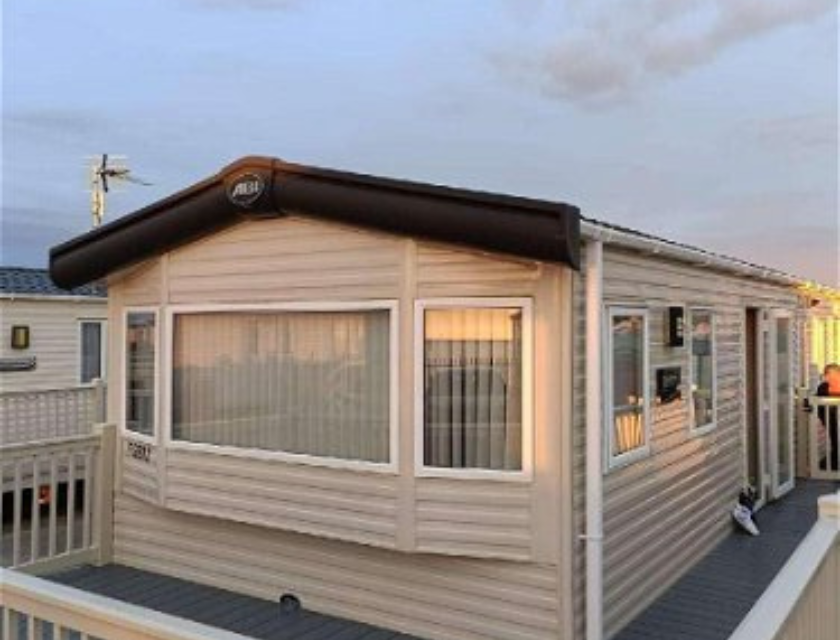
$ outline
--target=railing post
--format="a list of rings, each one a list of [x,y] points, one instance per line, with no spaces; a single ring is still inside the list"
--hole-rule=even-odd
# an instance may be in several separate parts
[[[819,498],[818,503],[819,516],[821,520],[829,521],[840,530],[840,490],[834,494],[824,495]]]
[[[100,436],[100,450],[97,458],[96,473],[96,500],[94,521],[96,529],[96,538],[98,549],[98,564],[102,565],[111,563],[113,559],[114,518],[114,488],[116,441],[116,426],[111,424],[96,424],[93,431]]]
[[[100,378],[96,378],[93,382],[94,396],[94,423],[104,423],[107,418],[107,399],[106,392],[107,388],[104,380]]]

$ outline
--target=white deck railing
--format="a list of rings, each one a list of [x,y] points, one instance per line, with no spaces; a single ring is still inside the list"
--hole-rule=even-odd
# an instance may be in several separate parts
[[[840,636],[840,530],[840,493],[820,498],[820,517],[815,525],[729,640],[837,640]]]
[[[31,391],[17,391],[0,393],[0,446],[39,441],[76,435],[90,434],[93,424],[104,421],[106,385],[98,380],[89,386]]]
[[[108,560],[112,544],[113,463],[116,432],[112,425],[98,425],[92,435],[78,436],[0,447],[0,484],[3,498],[0,502],[0,565],[37,573],[85,562]]]
[[[36,639],[64,640],[72,637],[87,640],[93,638],[104,640],[247,640],[244,636],[197,623],[55,583],[14,571],[0,569],[0,606],[2,610],[2,640],[31,640]]]
[[[819,479],[840,480],[840,398],[812,397],[808,401],[811,409],[808,415],[807,441],[809,474],[811,478]]]

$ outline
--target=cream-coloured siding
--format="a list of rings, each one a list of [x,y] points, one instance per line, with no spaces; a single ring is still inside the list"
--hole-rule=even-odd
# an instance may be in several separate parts
[[[122,389],[123,314],[126,308],[155,306],[161,310],[160,321],[166,323],[166,309],[180,305],[390,300],[398,306],[398,472],[345,469],[148,443],[130,435],[125,437],[118,474],[121,489],[117,508],[119,561],[273,598],[286,590],[300,594],[306,606],[442,639],[558,638],[569,623],[568,605],[558,591],[567,558],[561,557],[561,423],[571,378],[564,320],[570,281],[564,268],[534,264],[301,218],[249,222],[180,249],[111,280],[114,355],[112,385]],[[533,477],[513,480],[416,477],[414,465],[414,303],[417,298],[520,297],[532,299],[534,319],[534,389]],[[127,442],[150,447],[150,460],[137,460]],[[121,401],[110,404],[112,420],[120,422]],[[159,398],[159,430],[166,419],[163,398]],[[160,345],[159,366],[166,367],[165,345]]]
[[[0,392],[33,391],[78,387],[80,383],[80,329],[79,324],[81,320],[104,320],[107,316],[107,301],[103,299],[78,300],[17,298],[13,299],[0,299],[0,358],[37,358],[37,367],[32,371],[0,372]],[[11,327],[15,325],[25,325],[30,327],[30,348],[23,350],[10,349]]]
[[[743,414],[745,309],[753,307],[796,310],[797,299],[794,290],[616,249],[607,245],[604,255],[604,304],[647,308],[650,321],[650,395],[655,398],[655,369],[661,366],[681,366],[683,400],[652,410],[651,455],[607,473],[604,479],[605,573],[605,616],[607,636],[612,636],[659,595],[731,529],[729,512],[744,481]],[[666,312],[669,305],[712,309],[716,324],[717,426],[705,435],[690,435],[687,388],[689,365],[688,349],[665,346]],[[575,527],[583,532],[585,423],[583,406],[584,390],[585,317],[583,311],[583,275],[576,277],[575,401]],[[584,545],[578,542],[575,561],[576,637],[583,638]]]
[[[449,640],[558,640],[558,570],[552,565],[402,553],[213,518],[200,517],[162,509],[123,495],[118,498],[116,510],[116,562],[217,586],[276,601],[284,593],[295,593],[306,608],[392,628],[432,639]]]

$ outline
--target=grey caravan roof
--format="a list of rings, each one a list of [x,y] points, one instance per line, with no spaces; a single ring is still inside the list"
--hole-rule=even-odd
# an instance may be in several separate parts
[[[105,286],[96,282],[69,289],[60,288],[51,278],[48,271],[44,269],[20,267],[0,267],[0,297],[28,296],[49,297],[81,297],[104,298],[108,295]]]

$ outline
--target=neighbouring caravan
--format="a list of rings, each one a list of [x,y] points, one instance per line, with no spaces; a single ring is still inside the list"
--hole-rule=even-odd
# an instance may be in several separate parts
[[[794,391],[803,377],[800,344],[807,311],[795,277],[581,217],[574,206],[327,171],[264,158],[245,158],[200,184],[53,249],[50,272],[62,287],[107,278],[109,290],[109,420],[119,424],[114,561],[273,600],[292,593],[308,608],[439,640],[552,640],[613,635],[728,532],[731,506],[745,483],[754,483],[764,501],[780,499],[794,484]]]
[[[88,284],[69,290],[59,288],[51,280],[46,269],[0,267],[0,445],[77,434],[98,420],[96,381],[105,377],[107,334],[107,303],[105,287],[95,284]]]

